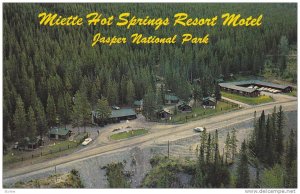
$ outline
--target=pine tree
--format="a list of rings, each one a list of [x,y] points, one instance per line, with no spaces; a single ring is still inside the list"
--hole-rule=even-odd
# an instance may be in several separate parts
[[[205,185],[205,180],[204,175],[202,170],[204,163],[203,148],[200,147],[200,154],[197,161],[196,165],[196,169],[194,181],[195,181],[194,186],[197,188],[203,188]]]
[[[155,115],[157,107],[156,94],[150,86],[147,92],[144,97],[143,111],[143,115],[148,119],[154,119],[156,115]]]
[[[217,101],[221,100],[221,94],[220,87],[218,83],[216,83],[215,90],[215,97]]]
[[[196,105],[202,101],[203,97],[201,88],[198,84],[194,84],[193,95],[194,100]]]
[[[289,139],[287,143],[286,155],[285,160],[285,176],[284,181],[285,187],[292,188],[296,188],[297,186],[297,146],[295,142],[296,137],[294,130],[291,130],[290,132]]]
[[[40,100],[38,98],[35,108],[35,112],[37,124],[38,133],[42,138],[45,133],[46,133],[47,129],[47,122],[45,114],[45,111],[43,106]]]
[[[58,99],[57,106],[57,113],[60,123],[60,124],[65,123],[66,119],[65,116],[66,118],[65,114],[66,116],[66,109],[64,97],[61,94]]]
[[[286,67],[287,61],[287,57],[289,50],[289,45],[288,40],[286,36],[282,36],[280,40],[280,42],[278,46],[279,54],[279,60],[280,72],[284,72],[284,71]]]
[[[28,129],[27,132],[27,136],[30,138],[34,138],[36,136],[37,132],[37,124],[35,114],[32,108],[33,107],[29,107],[28,113],[27,115],[27,119],[28,123],[27,128]]]
[[[248,160],[246,144],[245,140],[244,140],[241,146],[241,149],[239,163],[237,169],[237,180],[236,187],[239,188],[248,188],[250,185],[250,178],[248,166]]]
[[[84,132],[86,132],[86,127],[91,121],[91,107],[89,103],[85,92],[77,91],[75,97],[75,102],[73,108],[72,117],[73,125],[78,127],[78,133],[79,131],[79,127],[82,126],[84,127]]]
[[[86,93],[83,93],[80,100],[81,100],[81,108],[82,122],[81,124],[84,128],[84,132],[86,132],[86,127],[90,122],[91,124],[91,106],[86,95]]]
[[[49,93],[48,97],[47,102],[46,114],[47,112],[47,118],[48,126],[52,127],[56,126],[57,122],[56,108],[55,103],[53,98]]]
[[[97,102],[99,98],[97,89],[96,84],[92,84],[91,93],[90,98],[91,106],[94,107],[97,105]]]
[[[281,107],[280,105],[279,110],[277,113],[277,124],[276,141],[276,151],[279,157],[280,156],[283,154],[284,150],[283,142],[284,138],[283,130],[284,126],[284,113],[282,109],[282,105]]]
[[[233,162],[234,162],[237,151],[237,143],[238,141],[236,136],[236,132],[235,128],[233,128],[231,137],[230,141],[231,149],[231,154],[232,158],[231,158]]]
[[[78,91],[77,91],[74,98],[74,104],[72,108],[72,115],[71,113],[72,121],[72,125],[76,127],[78,127],[78,131],[79,133],[79,128],[82,122],[83,118],[82,119],[81,108],[81,98],[80,100],[81,96],[81,93]]]
[[[266,136],[265,115],[263,110],[261,114],[261,115],[258,121],[258,130],[257,134],[256,149],[257,156],[262,160],[264,157],[266,153],[265,154],[266,140]]]
[[[225,161],[226,165],[228,162],[229,157],[230,159],[231,151],[231,142],[230,133],[228,132],[226,137],[225,144]]]
[[[15,113],[13,118],[15,130],[15,135],[18,140],[25,137],[26,133],[25,129],[27,128],[27,123],[26,114],[24,106],[24,104],[21,97],[19,96],[18,95],[16,102],[16,106]]]
[[[211,135],[209,132],[208,136],[206,148],[207,148],[206,151],[206,162],[208,165],[211,161]]]
[[[130,105],[133,103],[135,96],[135,91],[133,83],[131,79],[129,81],[128,79],[127,86],[127,93],[126,91],[127,95],[127,99],[126,97],[127,103],[131,104]]]
[[[111,114],[111,110],[108,103],[107,99],[103,97],[104,98],[98,99],[97,108],[96,106],[97,118],[101,121],[99,122],[104,122],[109,118]]]
[[[270,116],[268,116],[266,126],[266,140],[265,155],[265,159],[266,163],[270,166],[273,166],[275,158],[274,153],[275,148],[274,144],[274,140],[273,135],[274,133],[271,127],[271,121]]]
[[[111,105],[115,105],[118,104],[118,88],[116,82],[114,80],[110,80],[108,83],[107,90],[107,98],[109,102]]]

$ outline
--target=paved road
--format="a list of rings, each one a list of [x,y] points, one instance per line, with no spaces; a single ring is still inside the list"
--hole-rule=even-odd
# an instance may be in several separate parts
[[[2,172],[4,179],[7,178],[12,177],[47,168],[70,162],[100,155],[105,153],[118,151],[126,148],[130,148],[139,145],[151,143],[156,140],[163,139],[170,140],[187,137],[195,134],[191,129],[197,126],[204,126],[210,131],[214,130],[218,128],[223,128],[230,125],[244,122],[253,118],[254,110],[258,116],[263,109],[265,112],[270,113],[275,105],[279,106],[279,104],[283,106],[284,111],[290,111],[297,110],[297,103],[296,99],[291,101],[281,102],[276,102],[268,104],[251,107],[239,110],[208,118],[179,125],[159,125],[154,123],[151,129],[149,134],[142,136],[120,141],[114,142],[110,142],[103,144],[97,144],[97,147],[93,147],[82,152],[77,152],[64,157],[57,158],[52,160],[41,163],[34,164],[27,166],[14,169]]]

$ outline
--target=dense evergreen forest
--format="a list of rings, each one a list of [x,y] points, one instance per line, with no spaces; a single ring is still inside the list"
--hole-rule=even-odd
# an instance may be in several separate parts
[[[130,105],[134,99],[142,99],[148,92],[150,97],[156,89],[155,84],[157,76],[164,78],[165,89],[171,90],[185,100],[188,96],[194,79],[201,79],[201,85],[194,90],[201,88],[201,96],[206,96],[214,92],[215,79],[222,75],[226,78],[231,74],[246,73],[254,75],[260,74],[263,70],[267,55],[277,56],[272,58],[271,66],[279,67],[283,72],[286,67],[285,55],[287,46],[297,43],[297,4],[163,4],[32,4],[15,4],[11,3],[3,5],[3,116],[4,141],[12,141],[28,136],[43,135],[51,127],[63,123],[70,123],[85,126],[88,122],[87,114],[97,106],[98,99],[102,98],[104,105],[108,101],[109,105]],[[191,27],[187,28],[183,26],[163,27],[155,31],[153,27],[133,27],[129,29],[112,26],[108,27],[95,26],[59,27],[40,26],[38,16],[39,12],[46,12],[57,13],[64,16],[77,15],[84,17],[89,13],[94,11],[101,12],[104,16],[117,15],[123,12],[129,12],[139,17],[168,17],[172,19],[174,14],[180,12],[186,12],[192,17],[212,17],[226,12],[233,13],[239,13],[244,16],[256,16],[263,14],[263,24],[259,27],[238,27],[234,28],[218,25],[214,27]],[[99,32],[106,36],[129,36],[134,33],[141,33],[145,35],[168,36],[176,34],[189,33],[199,36],[209,33],[211,38],[208,45],[177,44],[169,45],[151,44],[147,45],[123,44],[110,46],[97,44],[94,48],[90,45],[94,35]],[[73,113],[87,113],[84,115],[77,115]]]

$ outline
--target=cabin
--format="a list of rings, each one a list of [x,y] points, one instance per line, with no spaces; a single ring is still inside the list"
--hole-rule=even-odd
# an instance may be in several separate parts
[[[40,146],[44,145],[44,139],[39,136],[37,137],[31,138],[27,137],[23,138],[24,139],[20,142],[16,142],[14,146],[15,149],[24,150],[34,150],[38,148]]]
[[[68,139],[71,135],[71,133],[72,131],[66,128],[52,128],[49,133],[49,138],[51,139],[60,140],[64,140]]]
[[[158,119],[169,119],[171,116],[172,115],[170,111],[165,109],[161,109],[160,111],[159,109],[156,113]]]
[[[123,109],[116,110],[112,110],[111,115],[109,119],[109,120],[113,121],[128,120],[136,119],[137,117],[136,113],[133,109],[129,108],[121,108]]]
[[[178,111],[179,110],[183,112],[192,112],[192,107],[185,103],[182,103],[184,104],[180,104],[178,107]]]
[[[111,110],[111,114],[108,119],[104,121],[99,119],[98,117],[98,113],[96,111],[92,111],[92,124],[98,124],[99,126],[103,126],[109,123],[116,123],[121,121],[122,120],[129,120],[136,119],[137,117],[137,113],[131,108],[121,108],[117,110]]]
[[[168,104],[177,104],[179,102],[179,98],[176,96],[172,94],[166,94],[165,97],[165,103]]]
[[[204,98],[203,98],[202,102],[202,106],[205,108],[215,108],[217,103],[215,98],[211,97],[206,97]]]
[[[133,107],[134,107],[136,112],[142,112],[143,108],[143,100],[136,100],[135,102],[134,100]]]

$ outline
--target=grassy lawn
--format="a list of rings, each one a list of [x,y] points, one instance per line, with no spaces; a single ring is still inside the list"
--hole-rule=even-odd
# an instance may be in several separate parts
[[[297,97],[297,89],[293,88],[293,91],[289,93],[286,93],[287,95]]]
[[[233,94],[225,92],[221,92],[222,94],[222,96],[235,100],[251,105],[255,105],[265,103],[272,102],[273,100],[274,99],[269,96],[265,96],[251,97],[242,96],[237,94]]]
[[[124,139],[136,136],[142,135],[148,132],[146,129],[136,129],[138,130],[133,130],[117,133],[110,136],[111,139],[116,140]]]
[[[216,109],[205,109],[201,106],[202,107],[196,107],[192,109],[192,112],[188,113],[180,113],[179,111],[177,115],[172,115],[172,119],[170,120],[168,120],[168,122],[175,123],[179,123],[189,121],[198,120],[198,119],[213,115],[235,109],[239,108],[236,106],[238,105],[233,105],[232,103],[222,102],[224,101],[219,101],[217,105]]]
[[[8,165],[13,163],[22,161],[23,157],[23,161],[31,159],[41,159],[45,158],[46,159],[57,157],[63,153],[65,154],[71,151],[79,145],[79,141],[80,143],[87,133],[82,133],[78,135],[73,139],[77,141],[76,142],[67,140],[61,141],[62,140],[53,141],[48,145],[39,148],[33,151],[27,151],[11,150],[6,154],[4,155],[3,159],[3,163],[4,165]],[[32,157],[33,154],[33,158]]]

